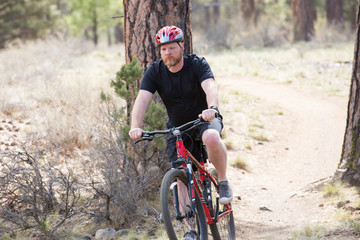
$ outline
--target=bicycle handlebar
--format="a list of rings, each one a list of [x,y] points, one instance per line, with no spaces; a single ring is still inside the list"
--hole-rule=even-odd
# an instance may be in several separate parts
[[[142,134],[142,138],[139,139],[134,142],[135,144],[141,141],[147,140],[150,141],[154,139],[155,137],[155,135],[159,135],[172,134],[175,136],[180,135],[180,134],[182,131],[186,131],[192,129],[196,127],[204,124],[208,124],[209,122],[200,118],[195,120],[194,120],[177,127],[175,127],[165,130],[148,131],[144,131]]]

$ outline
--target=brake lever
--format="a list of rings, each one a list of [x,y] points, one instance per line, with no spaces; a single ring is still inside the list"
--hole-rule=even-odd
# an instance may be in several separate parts
[[[154,139],[155,137],[154,135],[150,135],[146,132],[143,132],[142,136],[143,137],[139,139],[135,141],[134,140],[134,144],[136,144],[141,141],[146,141],[144,140],[150,141]]]

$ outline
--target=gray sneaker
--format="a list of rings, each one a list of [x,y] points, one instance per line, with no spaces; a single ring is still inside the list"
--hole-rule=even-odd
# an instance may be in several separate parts
[[[197,240],[197,235],[195,231],[189,230],[183,235],[185,236],[181,239],[184,240]]]
[[[230,203],[233,197],[231,188],[228,183],[227,181],[223,181],[219,182],[219,192],[220,198],[219,200],[220,204],[226,204]]]

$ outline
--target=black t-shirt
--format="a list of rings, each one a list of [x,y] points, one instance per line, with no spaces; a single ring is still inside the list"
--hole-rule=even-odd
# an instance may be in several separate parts
[[[205,58],[201,58],[193,54],[193,55],[184,55],[184,66],[178,73],[171,73],[161,59],[151,64],[145,73],[140,86],[140,89],[149,91],[154,94],[157,91],[164,103],[170,120],[176,126],[178,126],[192,120],[196,119],[201,112],[207,108],[206,95],[201,86],[201,83],[205,80],[214,77],[210,67]]]

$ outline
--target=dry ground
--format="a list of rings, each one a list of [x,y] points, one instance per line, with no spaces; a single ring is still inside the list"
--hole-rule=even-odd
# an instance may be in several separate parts
[[[235,210],[237,232],[240,239],[288,239],[292,233],[312,224],[331,224],[336,222],[335,217],[336,208],[331,204],[327,204],[321,193],[317,191],[304,191],[312,183],[333,176],[339,162],[346,119],[347,98],[343,97],[328,96],[324,92],[314,89],[270,82],[255,78],[240,77],[225,78],[219,79],[222,89],[233,91],[237,90],[256,97],[260,107],[264,111],[270,108],[270,114],[265,114],[262,128],[272,132],[271,140],[267,142],[260,142],[250,150],[240,151],[234,150],[229,152],[230,158],[234,159],[234,155],[247,155],[251,166],[249,171],[244,171],[231,167],[229,173],[236,198],[233,205]],[[230,121],[224,121],[236,130],[236,112]],[[232,104],[225,105],[230,113],[237,98],[233,98]],[[271,109],[276,112],[271,114]]]
[[[237,63],[239,70],[230,75],[221,73],[214,67],[220,87],[221,103],[220,109],[224,115],[225,125],[224,139],[229,150],[229,168],[228,173],[233,189],[235,197],[233,204],[238,238],[247,240],[260,239],[289,239],[294,231],[300,230],[309,225],[333,225],[338,221],[336,203],[323,198],[322,192],[316,191],[304,191],[310,184],[334,175],[339,161],[346,119],[347,96],[343,94],[331,96],[317,85],[304,86],[289,83],[285,70],[289,65],[293,72],[305,80],[317,80],[321,77],[330,78],[329,74],[336,68],[335,64],[322,62],[326,57],[310,67],[323,72],[315,79],[311,79],[312,73],[306,70],[306,59],[301,60],[301,73],[296,66],[299,62],[281,62],[281,58],[272,59],[271,49],[268,57],[259,58],[257,51],[241,51],[232,57]],[[57,44],[50,42],[48,47],[42,51],[41,43],[30,50],[11,50],[1,53],[2,59],[9,59],[9,63],[3,62],[0,66],[6,72],[0,80],[2,97],[0,97],[0,151],[8,151],[20,146],[28,134],[36,134],[40,138],[65,133],[62,129],[72,129],[72,124],[76,124],[77,131],[83,131],[90,123],[101,90],[110,91],[108,84],[122,63],[123,56],[116,49],[98,50],[75,54],[69,50],[65,52]],[[246,162],[248,170],[241,170],[231,165],[239,159]],[[346,80],[341,76],[332,79],[328,85],[336,85],[337,81],[350,81],[350,75],[346,75]],[[39,51],[46,60],[41,66],[42,58],[38,59],[36,64],[32,63],[33,56],[39,56]],[[271,72],[262,71],[260,66],[271,67]],[[308,53],[320,56],[318,48]],[[295,50],[285,51],[287,55],[298,54]],[[230,63],[217,67],[226,71]],[[53,125],[61,130],[52,134]],[[9,69],[19,61],[19,68]],[[26,66],[22,75],[20,66]],[[209,56],[211,65],[215,60]],[[346,54],[341,59],[349,60]],[[24,58],[24,53],[28,53],[28,58]],[[247,69],[260,69],[253,72]],[[286,61],[291,58],[284,55]],[[248,61],[252,66],[245,65]]]

